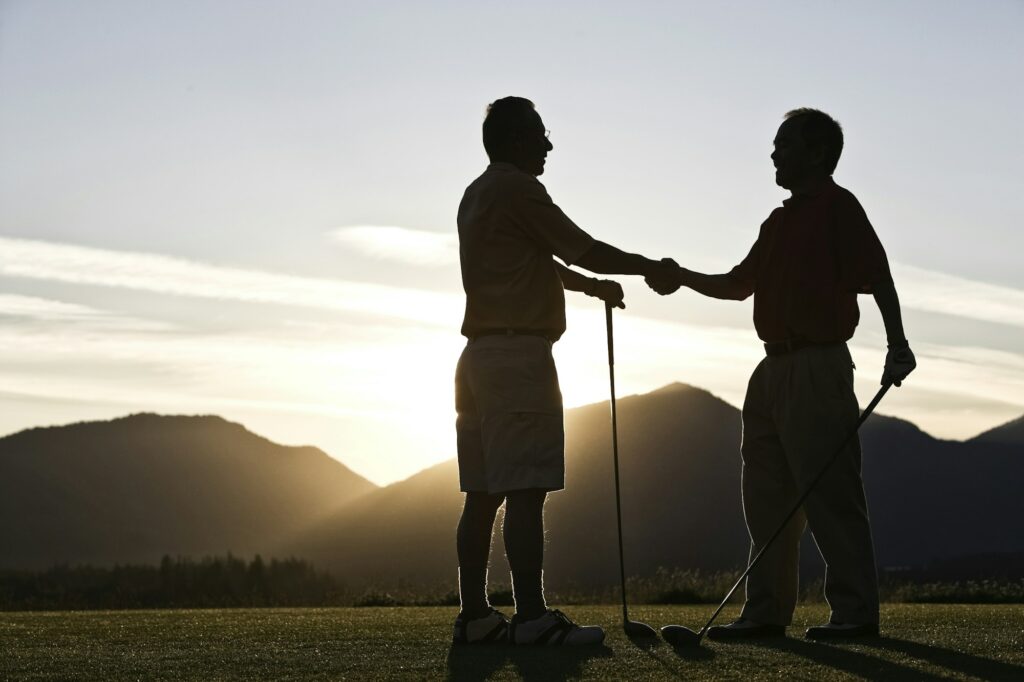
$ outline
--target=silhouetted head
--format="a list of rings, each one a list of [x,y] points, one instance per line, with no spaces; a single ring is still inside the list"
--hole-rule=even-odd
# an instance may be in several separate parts
[[[787,112],[774,140],[774,150],[771,156],[776,169],[776,183],[785,189],[796,190],[831,176],[837,166],[843,147],[843,132],[838,122],[828,115],[816,109],[801,108]]]
[[[483,127],[483,141],[486,152],[492,162],[508,162],[517,166],[520,170],[535,176],[543,174],[546,154],[553,149],[542,120],[531,101],[521,97],[506,97],[489,104]]]

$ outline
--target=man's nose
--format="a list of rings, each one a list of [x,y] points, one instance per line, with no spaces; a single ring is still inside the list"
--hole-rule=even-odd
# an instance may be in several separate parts
[[[553,143],[549,140],[551,139],[547,139],[545,140],[546,144],[546,151],[548,151],[549,152],[553,150]]]

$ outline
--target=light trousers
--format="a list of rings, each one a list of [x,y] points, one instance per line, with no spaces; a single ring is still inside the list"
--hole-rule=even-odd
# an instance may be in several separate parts
[[[846,344],[810,347],[762,360],[751,376],[743,408],[742,487],[744,513],[751,540],[751,558],[761,549],[806,488],[853,431],[860,414],[853,388],[853,363]],[[860,440],[854,436],[747,580],[742,616],[762,623],[789,626],[798,596],[799,541],[807,525],[826,564],[825,594],[835,622],[862,624],[878,623],[878,593],[875,557],[861,472]]]

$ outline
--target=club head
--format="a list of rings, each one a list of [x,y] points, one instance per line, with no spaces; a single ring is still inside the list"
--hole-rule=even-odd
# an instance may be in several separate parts
[[[688,648],[699,647],[701,635],[688,628],[678,625],[667,625],[661,629],[661,634],[664,640],[675,647]]]
[[[629,620],[624,621],[624,630],[626,635],[631,638],[657,638],[658,634],[651,626],[640,622]]]

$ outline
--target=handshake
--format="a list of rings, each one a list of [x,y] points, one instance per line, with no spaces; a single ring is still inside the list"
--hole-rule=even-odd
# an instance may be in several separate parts
[[[672,258],[666,258],[654,263],[644,274],[645,282],[652,290],[661,295],[669,295],[678,290],[683,285],[682,269]]]
[[[681,287],[684,281],[683,275],[685,271],[671,258],[665,258],[660,261],[645,259],[646,263],[639,274],[643,275],[648,286],[660,295],[667,295],[675,292]],[[570,288],[600,299],[613,307],[624,308],[624,294],[621,286],[618,282],[611,280],[583,278],[569,270],[562,268],[563,284],[570,283]]]

